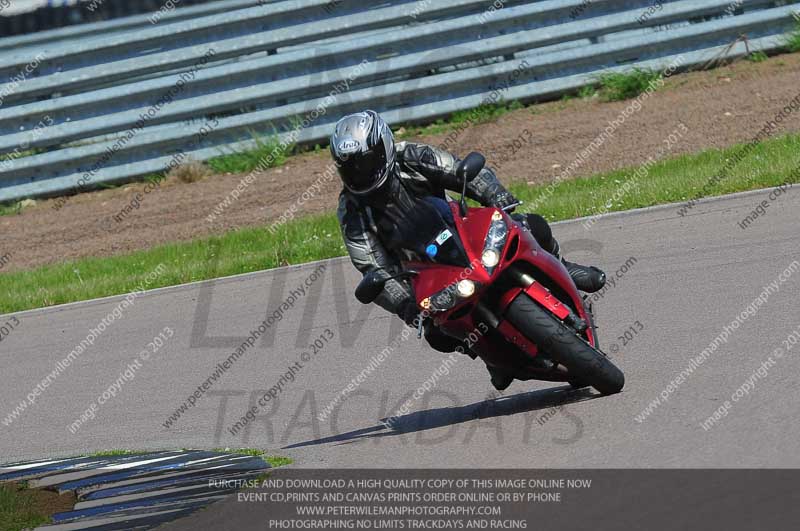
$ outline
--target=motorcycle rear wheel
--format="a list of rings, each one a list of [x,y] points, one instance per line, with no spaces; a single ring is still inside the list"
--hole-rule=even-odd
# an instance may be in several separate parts
[[[544,346],[545,351],[551,359],[566,367],[571,376],[570,381],[580,384],[590,385],[604,395],[619,393],[624,386],[624,374],[602,353],[591,346],[573,330],[550,314],[524,292],[516,297],[507,310],[506,317],[512,325],[530,340],[540,346]]]

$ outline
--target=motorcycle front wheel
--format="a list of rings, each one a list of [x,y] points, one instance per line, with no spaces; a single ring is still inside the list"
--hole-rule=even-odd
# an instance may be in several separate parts
[[[576,332],[553,316],[526,294],[521,292],[511,304],[506,313],[506,317],[513,326],[543,350],[554,361],[566,367],[571,376],[570,381],[591,386],[604,395],[616,394],[622,390],[625,381],[623,372],[613,364],[610,359],[576,334]]]

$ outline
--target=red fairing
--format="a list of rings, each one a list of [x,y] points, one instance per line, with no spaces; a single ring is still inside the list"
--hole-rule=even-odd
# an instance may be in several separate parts
[[[574,305],[578,310],[578,316],[584,320],[589,326],[586,333],[589,344],[595,347],[596,341],[593,332],[593,326],[592,316],[586,311],[580,294],[565,267],[560,260],[540,248],[534,238],[525,231],[521,230],[538,250],[538,253],[520,257],[533,264],[558,285],[570,296]],[[534,291],[538,284],[534,284],[525,291],[546,308],[551,301],[542,298],[542,292]],[[559,318],[563,313],[551,309]],[[560,309],[563,312],[563,304]]]
[[[520,227],[507,213],[500,211],[509,229],[505,248],[501,255],[501,260],[490,278],[495,278],[514,261],[523,260],[531,263],[562,288],[571,298],[575,307],[579,310],[578,315],[591,325],[591,316],[585,311],[581,296],[561,261],[542,249],[530,232]],[[457,229],[465,243],[470,259],[477,257],[478,264],[483,250],[486,234],[492,215],[499,209],[491,208],[471,208],[466,219],[460,218],[457,204],[451,203]],[[565,318],[569,311],[552,296],[548,299],[542,291],[542,286],[536,283],[524,291],[561,319]],[[509,244],[515,236],[519,236],[519,246],[514,256],[506,257]],[[510,297],[505,297],[501,307],[503,311],[512,302],[517,293]],[[590,342],[594,347],[595,342],[590,328],[587,334]]]
[[[489,284],[489,276],[480,264],[479,260],[467,268],[454,266],[421,262],[408,262],[405,267],[421,272],[411,280],[418,305],[425,299],[433,295],[448,286],[464,279],[469,279],[479,283],[483,288]],[[479,295],[478,290],[475,295]]]
[[[591,316],[585,310],[581,296],[574,284],[567,270],[560,260],[542,249],[531,234],[513,221],[507,213],[503,212],[504,217],[511,228],[508,238],[509,243],[514,236],[518,234],[520,241],[519,248],[513,257],[506,261],[505,252],[497,269],[504,269],[513,261],[523,260],[529,262],[541,271],[567,293],[578,310],[578,315],[590,325],[587,331],[588,340],[591,345],[595,346],[595,339],[592,333],[592,323]],[[561,319],[565,318],[569,311],[554,297],[547,298],[543,287],[537,282],[524,291]],[[502,305],[503,311],[513,300],[513,296]],[[489,211],[489,219],[494,209],[481,209]],[[495,270],[495,275],[499,273]]]
[[[567,318],[570,313],[570,309],[564,305],[537,281],[526,289],[526,292],[556,316],[563,320]]]
[[[480,259],[484,248],[487,231],[492,219],[492,215],[499,210],[492,208],[470,208],[467,218],[461,218],[457,204],[452,203],[450,204],[453,214],[457,230],[467,251],[470,260],[476,260],[480,265]],[[504,217],[509,229],[516,228],[516,224],[510,218],[507,214],[503,213]],[[491,276],[497,276],[504,267],[502,259]],[[511,241],[512,233],[508,234],[506,245]]]
[[[423,311],[427,310],[422,302],[443,289],[463,279],[469,279],[478,283],[478,288],[472,297],[450,310],[441,312],[432,312],[430,316],[435,324],[454,337],[465,338],[472,332],[477,329],[478,324],[470,312],[458,319],[449,320],[451,314],[464,306],[472,304],[482,296],[489,283],[489,276],[479,262],[474,262],[472,266],[467,268],[423,262],[408,262],[405,267],[418,271],[419,275],[413,277],[412,282],[418,307]],[[481,336],[474,348],[478,351],[492,351],[494,346],[489,343],[486,337]]]
[[[419,272],[412,280],[417,303],[421,310],[428,310],[431,297],[461,280],[467,279],[476,283],[476,293],[447,310],[430,312],[435,324],[451,335],[462,338],[466,337],[477,328],[473,307],[485,294],[495,280],[514,262],[527,261],[558,285],[570,298],[580,317],[590,325],[586,336],[593,347],[596,341],[591,332],[591,316],[585,311],[581,297],[566,269],[560,261],[542,249],[530,233],[521,227],[506,213],[494,208],[470,208],[466,218],[461,218],[458,203],[450,202],[456,230],[465,249],[470,266],[461,267],[424,262],[408,262],[406,268]],[[497,316],[501,321],[497,329],[506,339],[531,356],[537,355],[537,346],[527,339],[502,317],[507,307],[522,290],[563,321],[570,315],[571,309],[537,281],[527,288],[515,287],[502,294],[497,302]],[[480,260],[486,243],[486,236],[493,217],[500,211],[509,230],[500,256],[500,260],[490,275]],[[483,334],[472,348],[491,364],[502,364],[504,347],[502,343],[495,345]],[[510,248],[516,238],[516,249]]]

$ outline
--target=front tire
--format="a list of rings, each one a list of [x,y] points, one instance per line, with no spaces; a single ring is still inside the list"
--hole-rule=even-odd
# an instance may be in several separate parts
[[[577,335],[575,331],[557,319],[539,305],[525,293],[521,293],[511,304],[506,312],[506,316],[510,323],[529,339],[545,350],[552,360],[566,367],[571,376],[570,383],[574,382],[579,385],[590,385],[604,395],[619,393],[624,385],[624,374],[603,354]]]

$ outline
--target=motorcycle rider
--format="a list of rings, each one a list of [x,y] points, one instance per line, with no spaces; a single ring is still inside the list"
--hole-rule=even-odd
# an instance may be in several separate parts
[[[448,152],[425,144],[406,142],[395,143],[392,130],[375,111],[367,110],[346,116],[339,120],[330,139],[330,150],[343,184],[337,212],[345,244],[353,264],[364,275],[375,269],[383,270],[387,276],[396,274],[402,269],[400,264],[403,251],[394,245],[392,236],[403,223],[404,216],[414,205],[416,200],[433,197],[445,200],[445,190],[460,191],[461,187],[456,171],[459,160]],[[500,208],[510,212],[520,202],[500,183],[492,170],[485,167],[467,186],[467,196],[484,206]],[[390,279],[375,302],[411,325],[419,314],[411,284],[406,280]],[[543,249],[559,258],[559,246],[544,218],[535,214],[512,214],[513,219],[529,230]],[[562,259],[578,289],[590,293],[601,289],[605,283],[605,274],[597,268],[578,265]],[[425,323],[425,337],[432,348],[442,352],[453,352],[462,342],[446,335],[430,323]],[[505,389],[514,379],[487,366],[494,386],[499,390]]]

